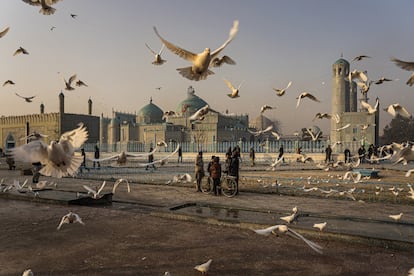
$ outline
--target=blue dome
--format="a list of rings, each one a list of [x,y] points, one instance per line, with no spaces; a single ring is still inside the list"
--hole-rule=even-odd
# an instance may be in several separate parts
[[[141,108],[137,115],[137,119],[138,123],[145,123],[149,124],[158,123],[162,123],[163,112],[157,105],[153,104],[151,99],[150,103]]]
[[[343,64],[349,67],[350,65],[348,61],[342,58],[338,59],[334,64],[334,65],[339,64]]]
[[[199,109],[203,107],[208,104],[208,103],[196,95],[195,96],[194,90],[191,86],[188,90],[187,94],[187,98],[178,104],[176,111],[177,113],[181,114],[185,112],[189,114],[193,114],[194,113]]]

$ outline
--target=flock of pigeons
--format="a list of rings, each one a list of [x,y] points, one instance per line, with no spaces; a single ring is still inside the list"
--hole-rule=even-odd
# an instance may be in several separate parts
[[[51,6],[60,1],[61,0],[21,0],[29,5],[36,6],[40,6],[41,8],[38,12],[44,15],[51,15],[55,13],[56,9]],[[76,89],[72,85],[76,78],[76,75],[72,75],[67,82],[64,78],[65,86],[65,90],[70,91]],[[24,48],[20,46],[21,47],[17,48],[13,54],[13,56],[22,55],[29,55],[29,51]],[[36,96],[23,96],[16,92],[15,91],[15,95],[23,99],[28,103],[31,103]],[[17,85],[13,80],[7,79],[9,80],[4,81],[2,86]],[[7,27],[0,32],[0,38],[6,35],[9,31],[11,27]],[[82,80],[78,80],[75,84],[79,87],[83,86],[87,87],[88,85],[84,82]],[[71,18],[76,18],[77,14],[70,14]],[[51,26],[51,31],[57,27]]]

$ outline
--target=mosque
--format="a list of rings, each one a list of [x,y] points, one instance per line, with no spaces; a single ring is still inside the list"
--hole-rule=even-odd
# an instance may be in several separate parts
[[[216,146],[226,144],[226,142],[248,142],[246,146],[263,138],[271,142],[275,139],[269,135],[265,137],[256,137],[249,132],[263,129],[273,124],[276,129],[277,124],[266,117],[261,115],[250,121],[247,114],[234,114],[215,112],[209,112],[202,121],[189,119],[191,115],[209,103],[196,95],[194,88],[190,86],[187,90],[186,98],[179,102],[173,116],[165,116],[165,112],[150,99],[149,103],[141,108],[138,113],[129,113],[112,111],[111,117],[97,116],[92,115],[92,99],[88,101],[88,114],[74,114],[65,112],[64,93],[59,93],[59,112],[45,113],[43,102],[40,106],[40,114],[0,117],[0,135],[1,143],[0,148],[6,149],[21,145],[27,141],[23,138],[34,131],[47,135],[46,142],[59,139],[62,133],[75,128],[79,122],[83,122],[89,133],[88,140],[85,145],[86,150],[92,150],[94,145],[99,144],[102,151],[143,151],[161,141],[174,144],[178,143],[187,147],[184,151],[194,151],[203,150],[211,151],[224,150]],[[349,81],[350,63],[341,57],[332,65],[332,84],[331,115],[338,114],[339,120],[331,120],[330,136],[321,138],[331,145],[338,144],[333,151],[341,153],[347,146],[354,153],[360,145],[377,144],[379,129],[379,111],[371,115],[365,110],[358,110],[357,87],[355,81]],[[284,137],[287,145],[293,145],[290,140],[298,138]],[[274,148],[278,148],[283,141],[277,141]],[[349,124],[350,126],[340,131],[338,129]],[[302,142],[307,143],[304,135],[302,135]],[[363,129],[362,125],[369,126]],[[215,107],[209,106],[213,111]]]
[[[146,145],[153,145],[158,141],[165,141],[168,143],[193,144],[196,148],[191,150],[206,149],[220,142],[243,141],[249,141],[254,138],[248,131],[249,127],[255,127],[255,124],[249,126],[249,116],[246,114],[238,115],[211,111],[205,115],[202,121],[190,119],[191,115],[204,106],[209,104],[196,94],[194,88],[190,86],[187,90],[187,96],[183,101],[179,102],[175,111],[166,111],[175,115],[164,116],[164,111],[150,100],[149,104],[142,107],[137,114],[130,114],[113,111],[111,118],[100,117],[100,134],[99,139],[101,143],[114,144],[118,143],[125,144],[129,142],[136,142]],[[264,118],[267,127],[271,122],[269,118]],[[214,110],[214,107],[208,106]]]
[[[59,93],[59,112],[45,113],[45,107],[43,102],[40,106],[40,114],[13,116],[0,116],[0,130],[1,148],[6,149],[27,143],[24,138],[30,133],[37,132],[48,136],[44,139],[47,144],[52,140],[58,140],[62,133],[76,128],[79,122],[83,122],[89,132],[89,136],[85,146],[87,150],[92,150],[94,144],[99,144],[104,151],[134,150],[139,151],[155,145],[159,141],[163,141],[190,145],[194,148],[188,148],[187,151],[205,150],[220,142],[243,141],[252,141],[256,139],[247,129],[261,129],[273,123],[270,119],[260,115],[256,120],[249,122],[249,117],[246,113],[242,115],[214,112],[209,112],[202,121],[196,121],[190,120],[190,116],[198,110],[208,104],[203,99],[196,95],[194,88],[190,86],[187,90],[187,97],[178,104],[173,116],[164,117],[164,111],[150,100],[149,104],[142,107],[138,113],[129,113],[112,111],[112,117],[96,116],[92,115],[92,99],[88,100],[88,114],[74,114],[65,112],[65,98],[63,93]],[[134,147],[134,145],[141,145],[141,147]]]

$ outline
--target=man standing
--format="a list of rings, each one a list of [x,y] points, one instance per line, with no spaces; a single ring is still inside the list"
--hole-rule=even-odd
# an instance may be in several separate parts
[[[181,146],[179,146],[178,153],[178,163],[182,163],[182,150]]]
[[[325,151],[326,155],[325,162],[330,162],[331,160],[332,149],[330,145],[328,145]]]
[[[99,148],[96,144],[95,146],[95,150],[94,157],[95,159],[99,159],[100,157],[100,153]],[[95,168],[97,162],[98,168],[100,168],[100,162],[98,161],[93,161],[93,167]]]
[[[210,175],[213,180],[213,191],[215,195],[217,195],[221,194],[220,182],[221,176],[221,165],[219,161],[219,157],[217,156],[216,156],[211,166],[210,167]]]
[[[195,164],[195,170],[196,186],[196,190],[197,192],[201,192],[201,183],[202,179],[204,176],[204,166],[202,154],[202,151],[200,151],[196,157]]]
[[[283,144],[282,144],[279,149],[279,154],[278,159],[279,161],[282,157],[283,158],[284,151]]]
[[[147,171],[149,167],[151,167],[155,170],[156,168],[153,162],[154,162],[153,152],[152,154],[153,149],[151,146],[149,152],[151,153],[148,156],[148,166],[147,164],[146,169]]]
[[[255,152],[253,148],[254,147],[251,147],[249,155],[251,163],[251,166],[255,166]]]

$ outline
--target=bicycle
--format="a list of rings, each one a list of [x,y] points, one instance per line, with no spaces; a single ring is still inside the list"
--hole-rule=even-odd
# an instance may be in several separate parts
[[[216,188],[221,189],[221,190],[223,194],[227,197],[232,197],[236,195],[237,191],[237,187],[236,178],[235,176],[223,175],[220,179],[220,183],[218,187]],[[208,194],[212,192],[213,190],[213,179],[210,177],[204,177],[201,183],[201,188],[202,192]]]

